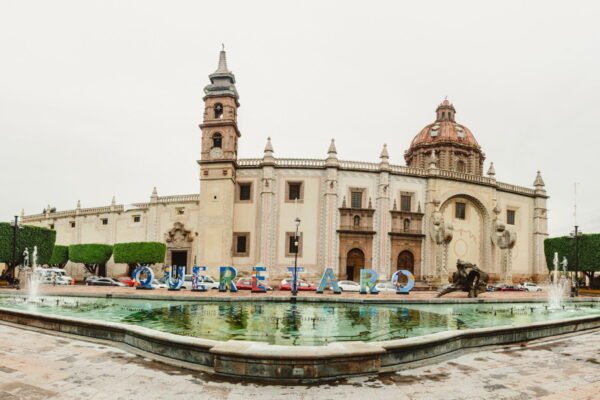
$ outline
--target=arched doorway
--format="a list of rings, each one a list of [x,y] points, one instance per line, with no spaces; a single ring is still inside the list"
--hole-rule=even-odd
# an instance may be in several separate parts
[[[413,253],[407,250],[403,250],[405,251],[400,252],[397,262],[397,269],[400,270],[405,270],[409,271],[414,274],[414,257]]]
[[[346,270],[346,280],[352,280],[358,282],[360,278],[360,270],[365,267],[365,256],[363,251],[357,248],[354,248],[349,251],[347,255]]]

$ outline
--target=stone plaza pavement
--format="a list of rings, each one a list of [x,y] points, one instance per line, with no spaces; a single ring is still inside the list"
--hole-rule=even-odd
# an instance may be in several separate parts
[[[376,395],[377,400],[392,399],[569,399],[600,399],[600,330],[574,336],[569,336],[468,353],[455,354],[436,363],[386,375],[345,379],[338,382],[316,386],[287,386],[227,381],[203,373],[173,367],[132,354],[117,347],[22,329],[0,323],[0,400],[29,399],[206,399],[363,399]]]

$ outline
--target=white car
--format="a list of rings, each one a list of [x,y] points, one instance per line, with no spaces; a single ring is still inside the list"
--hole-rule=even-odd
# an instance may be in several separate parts
[[[341,291],[344,292],[359,292],[360,290],[360,284],[357,283],[353,281],[343,280],[342,281],[338,281],[338,285]]]
[[[526,289],[529,292],[541,292],[542,290],[542,288],[537,285],[537,284],[529,282],[525,282],[519,285],[520,286],[518,287]]]
[[[165,288],[167,288],[167,285],[164,283],[160,283],[157,279],[153,279],[151,285],[154,289]]]
[[[43,284],[69,285],[74,283],[73,278],[67,275],[63,269],[55,268],[45,268],[36,270],[36,273],[38,281]]]
[[[384,293],[394,293],[398,292],[396,286],[389,281],[385,281],[387,282],[383,282],[379,283],[375,286],[378,291]]]
[[[198,285],[204,285],[208,290],[213,289],[219,289],[219,281],[215,280],[212,276],[200,276],[198,280]],[[192,288],[192,274],[185,274],[184,282],[181,288],[191,290]]]

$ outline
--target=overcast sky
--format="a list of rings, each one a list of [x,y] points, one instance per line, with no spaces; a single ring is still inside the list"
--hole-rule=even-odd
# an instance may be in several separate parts
[[[388,144],[391,163],[404,165],[403,154],[420,129],[434,120],[435,109],[445,96],[456,106],[457,120],[471,129],[487,156],[485,168],[493,160],[500,181],[531,187],[537,170],[541,170],[550,196],[550,235],[568,234],[573,225],[574,183],[578,181],[578,223],[585,232],[600,231],[598,167],[599,152],[600,62],[600,3],[596,1],[410,1],[142,1],[0,1],[0,188],[0,220],[7,220],[24,208],[26,213],[38,213],[49,204],[61,210],[75,208],[78,198],[84,207],[108,205],[114,194],[119,204],[148,200],[154,185],[161,196],[199,192],[198,166],[203,89],[216,66],[221,43],[225,43],[230,68],[235,73],[241,101],[239,157],[261,157],[267,136],[271,136],[277,157],[324,158],[331,137],[336,139],[339,159],[377,161],[383,142]]]

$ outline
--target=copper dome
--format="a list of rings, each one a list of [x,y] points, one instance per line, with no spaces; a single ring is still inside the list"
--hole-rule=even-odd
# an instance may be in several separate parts
[[[456,123],[454,118],[455,110],[452,104],[448,100],[444,100],[436,110],[437,117],[435,122],[424,127],[414,138],[411,143],[410,148],[413,148],[423,144],[432,144],[446,142],[454,142],[458,144],[481,148],[471,131],[463,125]]]
[[[436,120],[422,129],[413,139],[409,148],[405,153],[405,158],[407,165],[413,167],[426,168],[430,166],[432,158],[437,159],[437,168],[473,174],[482,175],[483,163],[485,156],[471,131],[463,125],[455,122],[455,107],[446,99],[436,108]]]

